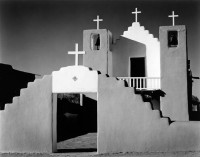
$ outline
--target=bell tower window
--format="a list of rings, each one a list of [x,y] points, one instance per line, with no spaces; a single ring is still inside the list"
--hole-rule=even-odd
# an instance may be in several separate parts
[[[100,45],[101,47],[100,42],[100,34],[92,34],[91,37],[91,49],[94,50],[100,50]]]
[[[176,31],[169,31],[168,34],[168,47],[177,47],[178,45],[178,32]]]

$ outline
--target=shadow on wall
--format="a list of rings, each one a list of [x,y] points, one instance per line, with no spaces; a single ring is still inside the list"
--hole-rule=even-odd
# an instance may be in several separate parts
[[[192,72],[190,69],[190,62],[188,59],[188,79],[187,77],[188,85],[188,104],[189,116],[189,120],[192,121],[200,121],[200,101],[198,97],[194,96],[192,92],[193,84],[194,80],[192,79],[199,79],[199,77],[193,77]]]
[[[65,141],[65,140],[79,136],[89,133],[93,132],[97,132],[97,101],[87,97],[83,95],[83,106],[80,106],[80,95],[78,94],[66,94],[62,97],[59,96],[63,94],[59,94],[58,96],[57,107],[57,142]]]
[[[0,69],[1,73],[0,78],[0,87],[1,85],[0,92],[0,110],[4,110],[6,102],[7,103],[12,103],[13,97],[21,95],[20,94],[20,90],[23,88],[27,88],[27,84],[34,81],[36,75],[34,74],[29,73],[20,71],[13,69],[11,65],[4,64],[0,63]]]
[[[160,105],[160,97],[165,97],[166,93],[164,91],[160,90],[151,90],[153,91],[149,90],[136,90],[135,88],[135,93],[137,94],[141,94],[142,97],[144,102],[150,102],[151,104],[152,110],[161,110]]]
[[[72,153],[79,152],[77,153],[88,152],[95,152],[98,150],[94,148],[85,148],[83,149],[62,149],[58,150],[58,153],[71,153],[74,152]]]
[[[190,101],[192,102],[189,102],[190,107],[189,110],[190,120],[193,121],[200,121],[200,103],[199,98],[193,95],[192,96],[192,97]]]

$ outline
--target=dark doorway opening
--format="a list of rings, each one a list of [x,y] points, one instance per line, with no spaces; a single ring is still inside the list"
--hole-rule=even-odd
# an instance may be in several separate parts
[[[145,57],[141,57],[137,58],[130,58],[130,76],[133,77],[145,77]]]
[[[140,57],[138,58],[130,58],[130,77],[145,77],[145,57]],[[134,83],[132,81],[131,84],[134,84],[134,87],[145,87],[143,86],[147,84],[146,83],[145,81],[147,80],[142,80],[136,79]]]
[[[97,152],[97,107],[96,94],[92,93],[88,94],[83,94],[82,98],[81,98],[80,94],[58,94],[57,101],[57,152],[67,153],[68,152]],[[82,104],[81,102],[80,104],[81,100],[82,99]]]

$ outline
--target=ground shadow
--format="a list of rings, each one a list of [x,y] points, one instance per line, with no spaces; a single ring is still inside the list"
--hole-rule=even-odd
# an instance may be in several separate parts
[[[59,153],[68,153],[81,152],[97,152],[97,149],[95,148],[80,148],[78,149],[60,149],[56,152]]]

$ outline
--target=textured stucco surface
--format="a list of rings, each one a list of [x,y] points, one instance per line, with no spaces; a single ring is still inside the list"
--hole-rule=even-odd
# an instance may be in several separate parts
[[[159,35],[161,46],[161,86],[162,90],[166,93],[165,97],[161,97],[161,108],[163,115],[171,118],[171,120],[178,121],[188,121],[189,119],[188,106],[188,97],[187,76],[187,65],[186,32],[185,26],[161,26],[160,29]],[[171,30],[177,30],[178,32],[178,43],[179,43],[177,47],[168,47],[168,31],[170,31]]]
[[[133,57],[146,57],[146,46],[143,44],[123,37],[119,37],[121,38],[112,46],[112,50],[113,66],[112,64],[113,70],[113,76],[118,77],[126,77],[130,76],[130,58]]]
[[[86,53],[87,54],[83,55],[83,65],[89,67],[90,67],[95,70],[99,70],[101,73],[106,74],[112,75],[112,55],[110,51],[110,45],[112,37],[111,38],[112,34],[107,30],[105,29],[101,29],[97,30],[95,29],[93,30],[84,30],[83,35],[83,49]],[[91,38],[92,34],[100,34],[100,44],[101,42],[100,50],[92,50],[91,47]]]
[[[52,86],[51,80],[52,82],[51,76],[46,76],[42,79],[36,80],[28,84],[28,88],[22,90],[21,88],[20,97],[13,97],[13,104],[6,104],[5,110],[0,111],[0,152],[52,152],[52,96],[51,91],[52,93],[51,84]]]
[[[184,151],[200,151],[200,122],[174,122],[169,125],[168,118],[160,118],[160,112],[157,110],[152,110],[150,104],[143,102],[141,96],[134,93],[133,88],[124,87],[124,81],[117,81],[116,78],[111,77],[111,78],[101,75],[99,75],[98,105],[98,153],[127,152],[161,152]]]

